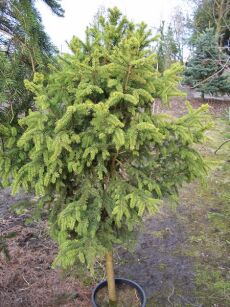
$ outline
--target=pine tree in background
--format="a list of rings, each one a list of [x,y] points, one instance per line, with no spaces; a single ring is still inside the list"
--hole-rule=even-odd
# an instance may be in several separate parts
[[[196,41],[195,44],[195,48],[191,59],[188,63],[185,71],[185,75],[184,82],[194,88],[201,93],[203,99],[205,94],[218,95],[230,94],[230,81],[228,75],[225,74],[225,70],[229,65],[229,57],[220,50],[218,46],[218,39],[215,34],[214,29],[207,29],[206,32],[202,33]]]
[[[26,81],[26,87],[35,94],[36,111],[30,111],[29,115],[19,121],[25,131],[16,144],[14,137],[15,131],[5,131],[9,136],[8,149],[19,151],[12,160],[6,158],[0,160],[1,171],[4,175],[4,183],[7,184],[7,178],[12,177],[13,192],[17,193],[21,187],[27,191],[34,191],[40,199],[38,207],[49,212],[50,230],[52,235],[59,244],[59,253],[54,263],[66,268],[83,263],[92,271],[97,258],[106,256],[107,264],[111,262],[113,245],[127,243],[132,235],[136,226],[142,221],[143,215],[157,212],[161,199],[177,193],[177,189],[182,183],[202,176],[205,172],[205,165],[200,155],[194,148],[194,144],[202,141],[203,133],[207,126],[205,118],[206,105],[196,110],[189,107],[188,114],[178,119],[162,114],[153,114],[152,103],[156,97],[166,101],[172,96],[181,95],[177,88],[181,66],[177,63],[161,74],[157,71],[156,54],[153,54],[151,44],[154,39],[144,23],[135,25],[122,16],[118,9],[110,9],[107,16],[98,15],[93,25],[86,29],[86,38],[84,42],[75,37],[70,44],[73,54],[65,54],[59,63],[60,69],[55,69],[47,78],[36,72],[33,82]],[[107,275],[110,301],[116,300],[112,266],[107,265]]]
[[[47,70],[47,65],[52,62],[52,58],[57,51],[44,30],[39,12],[35,8],[35,1],[27,0],[13,0],[7,1],[3,0],[0,4],[0,60],[1,78],[0,82],[1,102],[6,104],[9,103],[14,109],[15,118],[17,119],[18,112],[27,112],[28,108],[31,107],[32,97],[24,87],[23,81],[25,78],[30,79],[32,78],[35,71],[43,71]],[[43,1],[50,7],[53,12],[59,16],[63,16],[63,12],[58,1],[54,0],[49,1]]]
[[[46,66],[49,61],[49,58],[57,51],[46,33],[42,24],[41,17],[35,6],[36,1],[26,0],[3,0],[0,4],[0,49],[5,51],[7,55],[14,53],[16,49],[20,56],[20,62],[30,66],[32,68],[33,72],[42,66]],[[52,12],[59,16],[63,16],[63,10],[57,0],[43,0],[50,8]]]
[[[48,63],[54,62],[54,57],[57,51],[44,30],[39,13],[35,7],[35,1],[27,0],[4,0],[0,2],[0,96],[0,160],[4,161],[5,158],[9,160],[15,156],[16,148],[9,149],[8,144],[16,141],[23,131],[18,124],[18,119],[28,113],[29,109],[34,107],[33,98],[34,94],[26,89],[24,85],[24,79],[32,80],[35,71],[41,71],[44,73],[48,73]],[[48,1],[46,3],[56,15],[63,16],[63,11],[58,1],[54,0]],[[1,170],[0,166],[0,177],[2,177]]]

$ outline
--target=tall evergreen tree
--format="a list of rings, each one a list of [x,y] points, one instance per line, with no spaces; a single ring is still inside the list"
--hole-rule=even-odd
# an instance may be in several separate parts
[[[229,0],[190,0],[191,3],[194,4],[193,22],[192,23],[193,33],[191,41],[193,42],[200,34],[205,31],[207,27],[211,28],[211,27],[215,29],[215,33],[217,34],[218,38],[218,42],[220,46],[223,46],[226,40],[230,39],[230,4]]]
[[[33,71],[35,71],[38,65],[45,65],[50,56],[56,51],[49,38],[45,32],[41,21],[41,17],[35,6],[35,0],[2,0],[0,4],[0,45],[1,49],[5,50],[8,55],[16,50],[21,52],[21,62],[28,64],[32,67]],[[59,3],[55,0],[47,1],[43,0],[57,16],[63,16],[63,11]]]
[[[93,269],[96,257],[106,256],[107,263],[111,261],[112,252],[114,245],[127,242],[137,225],[142,221],[143,215],[155,213],[162,198],[176,194],[178,187],[184,182],[203,175],[205,171],[205,165],[200,155],[194,148],[194,144],[202,141],[203,133],[206,128],[205,114],[206,105],[197,110],[190,108],[188,114],[178,119],[161,114],[153,114],[152,103],[156,97],[166,101],[172,96],[179,95],[177,88],[181,66],[177,63],[161,74],[156,69],[156,54],[153,54],[151,44],[154,39],[144,23],[135,25],[122,16],[118,9],[109,9],[108,16],[99,15],[94,24],[87,29],[84,42],[75,37],[70,44],[73,54],[65,54],[59,63],[60,68],[54,70],[48,77],[36,72],[33,82],[26,81],[26,85],[35,95],[36,110],[30,111],[28,116],[20,120],[20,124],[25,130],[17,143],[14,136],[18,131],[5,131],[9,136],[8,148],[17,151],[12,159],[6,156],[0,159],[0,167],[6,185],[9,177],[13,178],[12,184],[14,194],[21,188],[35,192],[40,199],[39,206],[49,213],[51,234],[59,243],[59,253],[55,263],[65,268],[82,263]],[[108,271],[107,277],[110,288],[114,290],[114,283],[112,271]],[[110,299],[115,302],[116,298],[114,291],[110,291]]]
[[[165,22],[163,21],[160,26],[159,30],[160,38],[157,43],[157,54],[158,68],[159,72],[163,72],[171,66],[171,64],[181,60],[179,56],[179,49],[177,43],[174,38],[174,34],[171,25],[168,26],[166,31],[165,28]]]
[[[7,103],[14,107],[14,112],[16,119],[18,111],[25,112],[31,105],[32,100],[30,95],[25,90],[23,82],[24,78],[31,79],[35,71],[46,70],[48,63],[50,63],[52,57],[57,51],[44,30],[39,12],[35,9],[35,1],[29,0],[3,0],[0,4],[0,50],[2,51],[0,54],[0,61],[1,77],[0,90],[2,98],[1,101]],[[52,10],[56,14],[63,17],[63,12],[58,1],[53,0],[51,1],[44,1]]]
[[[197,89],[201,93],[203,98],[205,94],[217,95],[230,94],[230,81],[228,76],[224,74],[225,70],[229,65],[229,57],[220,50],[218,46],[218,40],[216,35],[214,29],[207,29],[206,32],[202,33],[198,38],[195,43],[195,48],[191,59],[188,63],[185,72],[185,83]]]
[[[54,55],[57,51],[50,41],[42,25],[40,16],[34,5],[35,1],[27,0],[2,0],[0,3],[0,121],[2,129],[0,129],[0,156],[13,154],[15,153],[7,150],[8,134],[6,131],[15,131],[19,134],[20,128],[18,124],[18,118],[27,114],[29,109],[34,107],[33,94],[26,89],[24,85],[24,79],[32,80],[35,71],[42,71],[44,72],[48,70],[48,63],[51,63]],[[53,12],[59,16],[63,16],[63,12],[57,0],[44,1],[50,7]]]

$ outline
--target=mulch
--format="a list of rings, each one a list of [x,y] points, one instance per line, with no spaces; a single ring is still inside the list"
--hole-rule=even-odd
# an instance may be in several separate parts
[[[16,216],[11,215],[7,220],[3,220],[4,224],[6,230],[1,233],[1,235],[11,234],[14,237],[7,239],[7,243],[10,259],[6,259],[3,253],[0,254],[0,307],[52,307],[56,306],[75,307],[86,307],[91,306],[90,301],[90,289],[86,287],[79,281],[69,276],[65,276],[61,270],[50,268],[57,252],[57,248],[54,242],[50,239],[46,233],[46,224],[43,222],[29,226],[25,225],[23,219],[19,222]],[[17,221],[14,226],[13,220]]]

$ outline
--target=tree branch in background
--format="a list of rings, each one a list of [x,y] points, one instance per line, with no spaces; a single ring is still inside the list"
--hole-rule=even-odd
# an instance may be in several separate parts
[[[230,142],[230,139],[229,139],[225,141],[217,148],[217,150],[215,152],[216,155],[217,153],[222,147],[224,145],[229,142]]]
[[[228,58],[226,62],[220,70],[216,72],[207,78],[203,80],[195,85],[191,87],[191,89],[195,89],[196,88],[200,85],[204,84],[205,83],[217,75],[218,75],[223,72],[226,67],[228,66],[229,60]]]

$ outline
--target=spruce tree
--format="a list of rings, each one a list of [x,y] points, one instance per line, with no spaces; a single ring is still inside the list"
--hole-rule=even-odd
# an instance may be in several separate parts
[[[185,83],[191,86],[200,92],[203,99],[205,94],[217,95],[230,94],[230,81],[228,76],[224,74],[225,70],[229,65],[229,57],[220,50],[218,46],[218,40],[216,35],[213,29],[207,29],[205,33],[204,31],[198,38],[195,43],[195,48],[191,59],[188,63],[185,72]]]
[[[36,110],[31,110],[27,116],[19,121],[21,127],[25,129],[17,144],[14,138],[15,131],[3,130],[9,137],[8,147],[17,152],[12,160],[5,158],[0,160],[0,165],[7,185],[7,178],[12,177],[13,193],[17,193],[21,187],[27,191],[34,191],[40,199],[38,206],[49,214],[49,225],[51,234],[58,243],[60,250],[54,264],[67,268],[76,265],[83,264],[93,271],[96,258],[106,256],[107,276],[110,300],[115,302],[116,298],[113,275],[112,254],[114,246],[128,242],[138,224],[142,221],[144,215],[157,213],[161,198],[176,194],[178,188],[182,183],[201,176],[205,173],[206,168],[201,156],[194,148],[194,144],[202,141],[207,124],[205,119],[206,105],[196,110],[189,107],[188,114],[178,119],[162,114],[153,114],[152,103],[156,97],[166,101],[172,96],[179,95],[177,88],[181,67],[178,63],[172,66],[161,75],[157,70],[156,54],[152,53],[152,43],[154,39],[144,23],[136,25],[128,21],[116,8],[109,10],[106,16],[100,15],[92,25],[87,28],[85,42],[75,37],[70,44],[73,54],[64,54],[58,66],[48,77],[36,72],[33,82],[26,81],[26,87],[34,93]]]

